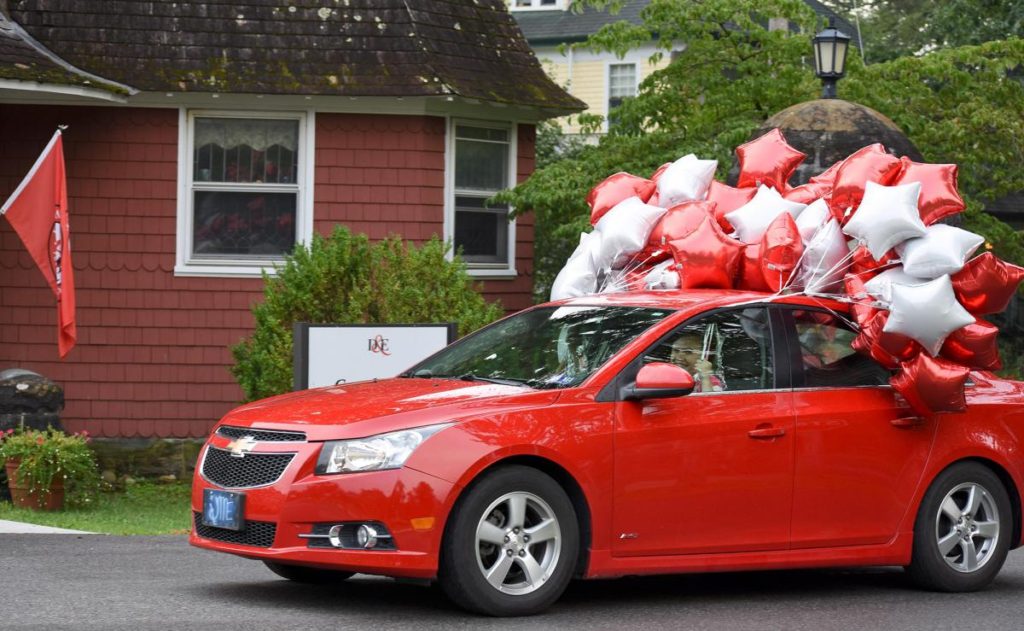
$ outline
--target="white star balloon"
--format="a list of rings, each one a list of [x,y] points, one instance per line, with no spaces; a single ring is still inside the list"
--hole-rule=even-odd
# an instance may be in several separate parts
[[[900,334],[918,341],[932,357],[937,356],[946,338],[953,332],[975,322],[975,318],[956,300],[951,280],[948,274],[916,286],[893,285],[890,313],[882,331]]]
[[[927,283],[928,279],[919,278],[906,273],[902,267],[894,267],[880,273],[863,284],[865,291],[880,302],[888,305],[892,303],[893,286],[918,286]]]
[[[645,247],[651,232],[660,218],[666,213],[666,209],[645,203],[635,196],[622,201],[606,213],[595,226],[595,232],[601,233],[600,247],[595,260],[597,271],[608,268],[618,269],[624,265]]]
[[[845,225],[844,232],[864,244],[876,260],[880,260],[890,249],[908,239],[925,236],[926,228],[920,217],[917,204],[921,186],[920,181],[896,186],[884,186],[868,180],[863,198],[852,218]]]
[[[589,233],[583,233],[579,244],[552,284],[550,300],[558,300],[592,294],[596,292],[598,270],[595,258],[600,252],[601,234],[597,231]]]
[[[700,160],[693,154],[688,154],[671,164],[662,174],[658,180],[658,187],[659,203],[666,208],[688,201],[703,200],[706,195],[717,168],[717,160]]]
[[[927,228],[926,234],[922,237],[911,239],[895,247],[901,257],[904,269],[910,275],[925,278],[934,278],[946,274],[954,274],[964,266],[967,260],[984,242],[984,238],[974,233],[944,224],[937,224]]]
[[[812,240],[808,243],[802,256],[800,271],[794,283],[795,287],[801,287],[809,294],[827,294],[836,290],[840,285],[850,263],[850,250],[837,221],[833,218],[828,220],[815,234]]]
[[[807,205],[784,199],[773,187],[760,186],[751,201],[737,209],[725,215],[726,220],[735,228],[735,236],[741,241],[748,244],[759,242],[769,226],[778,215],[784,212],[789,212],[796,220]]]
[[[796,220],[796,224],[805,245],[810,243],[817,232],[831,217],[831,213],[826,201],[822,198],[814,201],[801,211]]]

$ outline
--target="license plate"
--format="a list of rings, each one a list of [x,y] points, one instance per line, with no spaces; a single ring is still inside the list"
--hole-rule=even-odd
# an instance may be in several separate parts
[[[245,495],[241,493],[211,489],[204,489],[202,523],[208,526],[239,531],[244,528],[243,511]]]

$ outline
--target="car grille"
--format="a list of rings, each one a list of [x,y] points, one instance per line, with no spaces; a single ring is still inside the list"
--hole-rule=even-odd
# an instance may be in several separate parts
[[[194,522],[196,533],[199,537],[241,545],[268,548],[273,545],[276,532],[276,524],[272,522],[246,521],[243,530],[237,531],[213,527],[202,523],[202,513],[194,511]]]
[[[235,457],[228,452],[214,447],[208,447],[201,471],[203,477],[213,483],[226,488],[250,488],[272,484],[280,478],[295,454],[291,453],[278,453],[270,454],[250,453],[242,457]]]
[[[217,429],[217,434],[226,437],[234,439],[250,436],[255,440],[259,442],[303,442],[307,439],[305,433],[301,432],[261,430],[247,428],[228,426],[223,426]]]

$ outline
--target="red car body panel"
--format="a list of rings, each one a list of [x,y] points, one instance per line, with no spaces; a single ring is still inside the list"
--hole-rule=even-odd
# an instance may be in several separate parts
[[[1015,498],[1024,480],[1024,384],[973,372],[966,412],[915,419],[889,387],[787,389],[699,394],[641,401],[597,402],[598,394],[640,351],[690,317],[716,308],[765,300],[765,294],[709,291],[614,294],[576,299],[555,304],[651,306],[678,310],[624,347],[577,388],[548,390],[441,379],[390,379],[287,394],[240,407],[224,417],[221,425],[306,432],[309,443],[258,443],[253,452],[296,452],[295,459],[275,485],[246,490],[246,520],[277,522],[277,535],[270,549],[233,544],[191,535],[192,545],[248,557],[393,576],[435,578],[445,523],[460,494],[487,468],[512,458],[558,470],[579,489],[588,535],[584,576],[860,565],[907,565],[916,510],[931,480],[950,464],[965,459],[982,459],[999,468]],[[318,476],[314,470],[323,441],[356,438],[446,422],[454,423],[430,437],[399,469]],[[299,535],[309,533],[314,523],[373,520],[387,524],[397,544],[397,551],[311,549]],[[814,298],[785,297],[775,303],[820,306],[842,312],[846,305]],[[196,472],[192,508],[201,512],[204,488],[217,488]],[[207,444],[222,448],[231,440],[214,433]]]

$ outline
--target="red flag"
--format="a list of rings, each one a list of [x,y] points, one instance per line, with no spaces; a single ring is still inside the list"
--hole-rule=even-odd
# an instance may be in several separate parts
[[[73,270],[69,240],[66,185],[61,131],[58,130],[23,180],[0,209],[0,214],[6,217],[21,239],[55,294],[58,305],[58,341],[60,357],[64,358],[76,342],[75,305]]]

